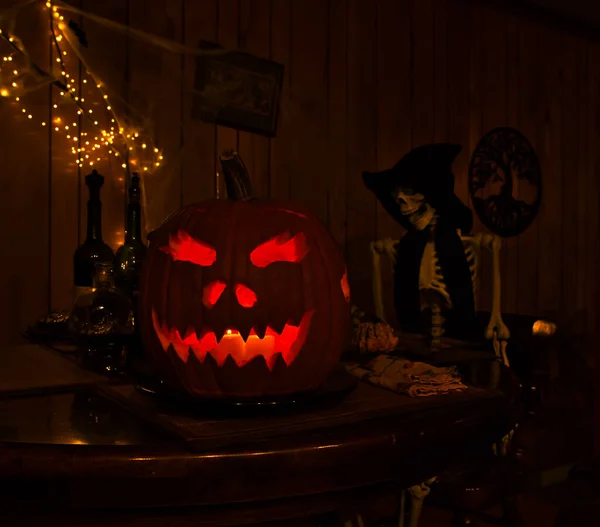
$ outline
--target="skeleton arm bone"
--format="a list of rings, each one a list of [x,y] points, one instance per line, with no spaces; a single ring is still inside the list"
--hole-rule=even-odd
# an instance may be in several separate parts
[[[510,337],[510,331],[503,321],[501,314],[501,287],[500,264],[500,238],[490,235],[484,235],[483,240],[484,245],[491,250],[493,258],[493,295],[492,312],[485,333],[486,339],[494,341],[494,346],[496,354],[503,363],[508,365],[508,360],[506,354],[506,342]]]

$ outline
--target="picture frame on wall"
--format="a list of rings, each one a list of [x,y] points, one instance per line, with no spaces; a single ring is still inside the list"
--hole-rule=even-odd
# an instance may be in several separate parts
[[[197,55],[192,112],[192,118],[244,131],[271,137],[276,135],[280,99],[283,81],[284,65],[240,51],[228,51],[221,54],[205,54]],[[198,44],[200,49],[222,49],[218,44],[202,41]]]

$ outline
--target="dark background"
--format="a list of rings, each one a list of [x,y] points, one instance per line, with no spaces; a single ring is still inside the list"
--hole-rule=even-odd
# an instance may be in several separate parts
[[[397,237],[402,233],[363,187],[360,171],[388,168],[412,147],[435,141],[451,141],[464,145],[455,167],[457,194],[467,203],[467,167],[471,153],[482,134],[497,126],[515,126],[530,140],[539,155],[543,173],[544,196],[539,216],[526,233],[505,241],[502,251],[503,311],[555,318],[577,335],[591,342],[597,325],[600,145],[600,46],[593,29],[527,9],[513,10],[514,2],[451,0],[81,0],[82,8],[122,23],[195,47],[202,38],[278,61],[286,66],[277,138],[270,139],[200,122],[191,118],[195,58],[178,56],[128,39],[85,20],[89,61],[112,89],[149,116],[168,165],[169,183],[147,188],[154,201],[152,214],[155,222],[179,206],[214,196],[217,154],[228,148],[238,149],[249,168],[258,197],[291,198],[308,206],[323,220],[346,255],[355,304],[372,308],[369,242],[375,238]],[[48,308],[69,308],[73,251],[84,235],[86,189],[75,165],[65,139],[26,119],[6,100],[0,103],[0,171],[2,258],[0,262],[0,342],[18,342],[21,330]],[[99,163],[98,169],[107,178],[103,192],[105,240],[115,248],[122,240],[125,196],[121,163]],[[47,14],[39,4],[28,9],[19,19],[17,31],[38,63],[47,69],[51,61]],[[46,89],[26,95],[27,107],[52,120],[51,91]],[[480,278],[479,309],[491,308],[491,272],[487,258]],[[594,15],[600,21],[600,8],[571,0],[563,5],[589,23]],[[11,6],[18,2],[3,0],[0,6]],[[475,231],[486,230],[477,221]]]

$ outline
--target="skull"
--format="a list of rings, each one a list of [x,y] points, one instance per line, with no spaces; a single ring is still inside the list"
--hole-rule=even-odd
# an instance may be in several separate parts
[[[396,188],[393,192],[393,197],[400,207],[400,213],[418,230],[423,230],[428,226],[434,215],[435,211],[425,200],[425,196],[408,188]]]

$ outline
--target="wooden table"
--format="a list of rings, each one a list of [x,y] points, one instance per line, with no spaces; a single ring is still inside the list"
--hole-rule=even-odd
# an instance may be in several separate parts
[[[231,525],[325,513],[341,508],[355,507],[384,490],[405,488],[435,475],[453,462],[468,458],[476,448],[498,441],[515,423],[517,416],[517,385],[510,371],[495,362],[483,361],[476,367],[480,386],[449,395],[415,399],[361,383],[341,401],[316,405],[290,415],[227,419],[185,414],[173,416],[154,400],[125,385],[115,385],[82,371],[80,380],[71,370],[72,363],[53,355],[55,376],[61,362],[69,370],[70,382],[57,383],[47,379],[33,392],[10,389],[0,396],[0,525],[178,527],[213,525]],[[30,362],[36,353],[47,361],[50,351],[30,347],[21,356]],[[19,352],[13,349],[12,367],[19,370]],[[500,373],[500,382],[493,388],[489,384]]]

